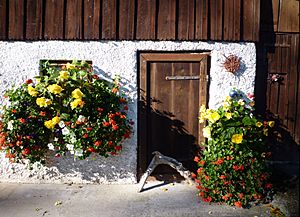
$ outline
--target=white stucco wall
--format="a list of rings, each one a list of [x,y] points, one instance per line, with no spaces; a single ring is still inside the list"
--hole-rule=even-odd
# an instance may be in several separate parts
[[[200,51],[211,51],[211,58],[209,100],[209,107],[214,108],[222,101],[231,88],[236,87],[247,93],[254,91],[254,86],[256,62],[256,56],[255,45],[251,43],[187,42],[174,42],[166,41],[162,42],[142,41],[137,42],[131,41],[93,41],[89,42],[61,41],[45,41],[41,42],[0,42],[0,94],[2,97],[6,90],[14,85],[18,85],[27,79],[38,75],[39,60],[44,59],[71,59],[92,60],[95,73],[102,75],[103,77],[110,78],[117,74],[121,76],[121,81],[128,95],[132,100],[129,106],[129,117],[137,123],[137,51],[183,51],[185,50],[199,52]],[[89,159],[85,161],[74,161],[72,156],[58,158],[50,158],[46,166],[35,164],[32,170],[27,169],[26,165],[8,163],[8,160],[4,158],[4,153],[0,153],[0,181],[13,182],[59,183],[136,183],[137,150],[137,145],[136,124],[134,124],[134,136],[124,144],[122,153],[116,156],[107,158],[99,157],[95,159]],[[239,72],[235,75],[228,72],[222,67],[222,63],[229,54],[234,54],[241,58],[242,64]],[[5,104],[4,99],[0,97],[0,104]]]

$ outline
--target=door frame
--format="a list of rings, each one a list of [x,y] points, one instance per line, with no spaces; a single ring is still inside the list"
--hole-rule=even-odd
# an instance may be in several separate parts
[[[138,110],[137,145],[138,143],[137,152],[138,156],[137,157],[137,179],[138,181],[147,168],[147,162],[148,140],[149,142],[148,131],[150,122],[148,113],[149,113],[150,108],[149,104],[150,100],[150,96],[146,94],[150,91],[147,89],[150,85],[150,73],[147,73],[151,62],[182,62],[186,61],[191,62],[200,62],[199,81],[199,103],[207,105],[208,101],[208,88],[209,84],[208,73],[210,58],[209,60],[210,52],[194,53],[195,52],[187,53],[167,53],[159,52],[161,53],[139,52],[138,55],[138,70],[139,68],[138,77]],[[199,133],[202,132],[203,124],[201,124],[199,128]],[[199,138],[199,143],[203,141],[203,137]],[[203,64],[200,63],[206,58],[206,62]]]

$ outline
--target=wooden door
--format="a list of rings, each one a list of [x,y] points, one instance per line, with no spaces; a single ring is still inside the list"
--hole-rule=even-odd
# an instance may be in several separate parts
[[[206,104],[207,86],[207,54],[181,54],[183,53],[171,54],[144,53],[140,55],[139,100],[139,129],[138,133],[139,153],[139,175],[143,173],[153,157],[152,152],[158,151],[167,156],[172,157],[183,163],[184,166],[192,170],[195,166],[193,159],[199,147],[200,141],[203,141],[202,134],[202,126],[199,125],[198,119],[199,111],[201,104]],[[159,166],[157,171],[162,173],[167,171],[159,170]]]

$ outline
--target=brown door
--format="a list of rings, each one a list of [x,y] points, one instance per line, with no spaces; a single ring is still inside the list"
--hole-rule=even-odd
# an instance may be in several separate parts
[[[167,156],[172,157],[183,163],[183,165],[192,171],[194,166],[193,159],[199,147],[199,144],[202,139],[202,126],[199,126],[198,117],[201,104],[206,104],[207,86],[207,54],[162,54],[144,53],[140,54],[139,103],[139,129],[138,133],[139,153],[139,176],[143,173],[153,157],[152,152],[158,151]],[[158,167],[156,172],[163,173],[167,172],[162,167]]]

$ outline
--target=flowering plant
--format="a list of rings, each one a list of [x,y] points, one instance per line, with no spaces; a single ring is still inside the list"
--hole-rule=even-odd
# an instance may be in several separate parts
[[[274,121],[261,121],[253,115],[254,107],[253,95],[246,96],[240,90],[232,90],[222,106],[215,110],[211,109],[206,109],[205,106],[201,106],[199,121],[202,123],[207,122],[206,126],[203,130],[203,134],[208,140],[203,144],[205,148],[201,157],[197,156],[194,159],[198,165],[197,174],[193,174],[195,179],[198,184],[199,195],[205,202],[218,202],[225,203],[239,207],[245,206],[252,200],[261,198],[272,185],[267,183],[269,175],[266,171],[264,159],[272,154],[266,150],[265,140],[269,130],[274,126]]]
[[[92,74],[92,70],[90,65],[83,61],[74,61],[62,67],[53,67],[47,62],[42,65],[42,69],[43,75],[35,77],[35,83],[31,78],[19,87],[8,91],[4,96],[9,99],[10,105],[5,106],[3,110],[2,121],[0,121],[0,149],[6,150],[6,156],[13,162],[19,161],[23,159],[28,159],[32,162],[39,161],[43,162],[45,158],[46,153],[49,149],[55,151],[55,157],[69,152],[79,159],[84,159],[94,153],[104,156],[114,155],[122,149],[122,141],[130,137],[131,131],[130,122],[127,117],[127,100],[120,93],[120,86],[116,78],[112,84],[104,80],[100,80],[98,76]]]

